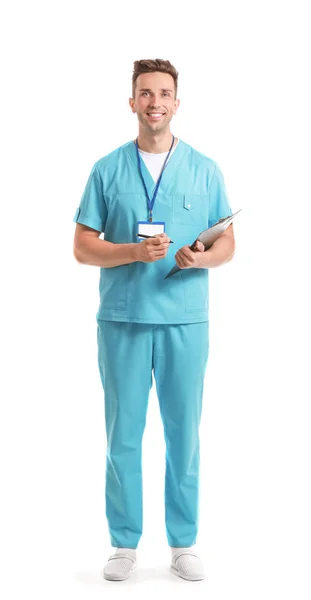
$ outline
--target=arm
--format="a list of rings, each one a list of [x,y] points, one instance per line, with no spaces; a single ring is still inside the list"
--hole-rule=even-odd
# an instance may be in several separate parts
[[[235,250],[235,242],[233,230],[233,225],[231,224],[226,230],[213,244],[207,251],[204,251],[204,245],[198,241],[196,243],[196,251],[190,250],[190,246],[185,246],[180,249],[175,256],[177,265],[181,268],[208,268],[220,266],[222,264],[228,262],[233,258]]]
[[[220,266],[220,265],[230,261],[233,257],[235,252],[235,242],[233,230],[233,225],[231,224],[223,233],[213,244],[207,251],[193,253],[196,255],[198,266],[200,268],[210,268]]]
[[[90,228],[77,222],[74,239],[74,256],[79,263],[94,266],[105,267],[107,268],[131,263],[136,261],[136,248],[137,244],[115,244],[98,238],[101,232]]]
[[[140,243],[115,244],[98,238],[101,232],[77,222],[74,239],[74,256],[79,263],[107,268],[128,264],[138,261],[147,262],[153,262],[165,257],[169,246],[169,239],[165,233],[153,238],[147,239]]]

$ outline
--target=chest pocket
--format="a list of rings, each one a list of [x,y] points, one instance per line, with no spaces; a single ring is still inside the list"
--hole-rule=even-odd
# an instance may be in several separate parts
[[[204,228],[204,224],[208,221],[208,194],[176,194],[172,196],[172,212],[171,223],[190,226],[202,226],[202,230]]]

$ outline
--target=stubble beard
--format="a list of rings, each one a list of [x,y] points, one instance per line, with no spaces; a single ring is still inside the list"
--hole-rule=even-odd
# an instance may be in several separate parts
[[[172,118],[172,116],[162,124],[157,124],[153,127],[144,119],[143,115],[138,115],[138,119],[141,125],[147,130],[150,135],[154,135],[155,136],[159,134],[165,133],[169,128],[170,122]]]

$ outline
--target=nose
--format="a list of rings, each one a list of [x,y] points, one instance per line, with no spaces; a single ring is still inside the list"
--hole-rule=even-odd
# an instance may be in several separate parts
[[[154,94],[152,98],[152,102],[150,104],[151,108],[155,109],[156,108],[160,108],[161,106],[161,97],[159,93],[159,95],[155,94]]]

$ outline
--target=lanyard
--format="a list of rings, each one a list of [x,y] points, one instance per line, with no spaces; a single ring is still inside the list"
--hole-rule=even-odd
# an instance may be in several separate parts
[[[174,135],[170,149],[166,158],[158,180],[151,200],[150,200],[148,192],[143,176],[141,166],[141,160],[138,149],[138,138],[136,138],[135,144],[136,148],[137,158],[140,174],[144,187],[146,195],[149,212],[149,217],[148,221],[152,223],[152,212],[155,201],[162,176],[164,170],[170,155],[175,140]]]

